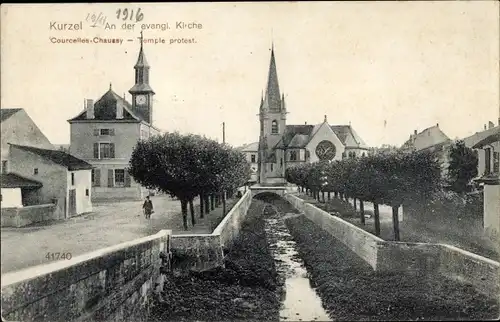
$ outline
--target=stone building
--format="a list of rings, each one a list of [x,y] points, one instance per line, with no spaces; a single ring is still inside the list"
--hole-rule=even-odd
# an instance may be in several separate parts
[[[134,181],[130,176],[127,170],[133,149],[138,141],[160,133],[160,130],[153,125],[153,97],[155,93],[149,84],[150,67],[147,61],[141,40],[140,50],[134,69],[135,84],[129,91],[132,97],[132,104],[112,90],[111,83],[108,91],[94,103],[92,99],[87,99],[85,109],[75,117],[69,120],[71,137],[70,150],[71,154],[83,159],[94,166],[92,173],[92,200],[128,199],[133,200],[145,198],[149,191]]]
[[[284,175],[287,167],[306,162],[316,162],[322,160],[338,160],[348,157],[361,157],[367,155],[368,147],[350,125],[330,125],[325,114],[323,122],[318,124],[290,125],[286,124],[287,110],[284,94],[280,93],[274,49],[273,46],[271,54],[266,91],[261,99],[259,113],[260,128],[258,152],[258,163],[259,183],[264,184],[280,184],[285,182]]]

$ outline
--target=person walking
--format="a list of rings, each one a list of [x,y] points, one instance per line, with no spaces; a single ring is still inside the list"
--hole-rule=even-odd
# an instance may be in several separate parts
[[[147,196],[145,201],[143,205],[143,209],[146,219],[150,219],[151,215],[153,212],[153,206],[152,201],[151,201],[149,196]]]

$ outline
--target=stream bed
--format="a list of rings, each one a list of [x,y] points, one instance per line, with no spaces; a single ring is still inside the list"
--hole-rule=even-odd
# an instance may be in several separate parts
[[[332,321],[322,306],[321,300],[312,287],[302,260],[298,254],[295,243],[284,222],[286,218],[297,216],[297,214],[281,214],[273,207],[268,205],[264,212],[270,214],[265,217],[265,231],[269,246],[275,260],[276,269],[284,286],[284,293],[282,299],[282,306],[280,312],[280,321]]]

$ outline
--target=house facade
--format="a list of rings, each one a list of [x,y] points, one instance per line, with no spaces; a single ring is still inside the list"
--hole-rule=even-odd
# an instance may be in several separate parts
[[[284,95],[280,93],[274,50],[272,47],[267,84],[265,94],[261,98],[259,113],[260,129],[258,151],[258,164],[259,184],[280,184],[285,183],[285,168],[307,162],[338,160],[349,157],[353,158],[368,155],[368,147],[350,125],[330,125],[325,114],[323,122],[315,125],[287,125],[286,120],[288,112],[286,106]]]
[[[50,219],[64,219],[92,211],[91,192],[91,172],[92,166],[86,162],[62,151],[43,149],[34,147],[10,144],[10,175],[14,174],[25,189],[21,185],[21,206],[39,205],[55,203],[56,208]]]
[[[484,184],[484,218],[483,223],[485,231],[492,236],[500,236],[500,127],[495,133],[491,134],[473,146],[474,149],[478,149],[478,178],[475,180]]]
[[[14,108],[12,109],[0,109],[1,133],[0,142],[1,140],[1,172],[5,174],[10,171],[9,149],[9,143],[37,147],[47,149],[53,149],[54,147],[48,139],[42,132],[26,112],[24,109],[18,108]]]
[[[100,98],[94,104],[93,100],[87,99],[84,110],[75,117],[69,120],[71,140],[70,145],[70,153],[90,163],[94,168],[92,172],[92,196],[93,200],[141,199],[148,195],[149,191],[134,181],[130,176],[127,170],[133,149],[138,141],[160,133],[158,129],[153,126],[153,100],[154,92],[149,84],[149,73],[150,67],[146,59],[141,41],[138,59],[134,67],[135,75],[135,85],[128,91],[132,96],[132,103],[115,93],[110,85],[109,90]]]
[[[250,182],[257,182],[258,159],[258,147],[259,143],[258,142],[255,142],[248,144],[241,147],[240,150],[245,156],[248,163],[250,164],[251,174]]]

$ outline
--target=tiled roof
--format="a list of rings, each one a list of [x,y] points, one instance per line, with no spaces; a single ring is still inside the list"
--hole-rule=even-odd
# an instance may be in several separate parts
[[[65,167],[71,171],[80,170],[84,170],[93,169],[92,165],[88,163],[65,152],[58,150],[51,150],[43,149],[27,146],[9,144],[13,147],[36,154],[55,163]]]
[[[473,146],[473,148],[480,148],[486,145],[490,144],[494,142],[499,142],[500,140],[500,127],[498,130],[497,128],[497,133],[492,134],[485,138],[480,141]]]
[[[464,142],[466,146],[470,148],[475,145],[482,140],[486,138],[492,134],[496,133],[500,130],[500,126],[497,126],[480,132],[478,132],[470,136],[463,139]]]
[[[142,114],[140,110],[132,108],[134,107],[122,97],[120,96],[111,89],[109,89],[94,105],[94,120],[112,120],[116,121],[116,112],[117,106],[121,106],[123,109],[123,120],[135,120],[139,122],[142,121],[147,121],[146,117]],[[86,111],[83,111],[77,116],[68,121],[83,120],[87,120],[86,115]]]
[[[247,144],[240,148],[241,151],[246,152],[251,152],[258,151],[258,148],[259,142],[252,142],[254,143]]]
[[[43,186],[40,182],[22,177],[22,176],[12,173],[8,173],[6,174],[1,174],[0,176],[0,180],[1,188],[39,188]]]
[[[415,135],[412,135],[412,138],[404,143],[401,148],[403,149],[410,148],[414,149],[416,151],[420,151],[429,148],[433,146],[451,141],[449,137],[440,129],[438,125],[430,127]]]
[[[23,109],[19,108],[17,108],[7,109],[1,108],[3,109],[0,109],[0,121],[2,122],[8,119],[9,118],[17,112]]]

